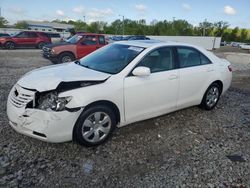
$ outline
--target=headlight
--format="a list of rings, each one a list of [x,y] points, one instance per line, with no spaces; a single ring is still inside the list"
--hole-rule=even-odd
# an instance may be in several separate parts
[[[49,111],[47,110],[60,111],[64,110],[66,105],[72,98],[71,96],[67,97],[58,97],[58,93],[56,92],[51,92],[40,96],[40,98],[38,100],[38,109]]]
[[[55,54],[55,50],[53,48],[51,51],[51,54]]]

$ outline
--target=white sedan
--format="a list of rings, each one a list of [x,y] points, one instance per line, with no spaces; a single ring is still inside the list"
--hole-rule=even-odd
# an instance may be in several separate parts
[[[22,77],[12,88],[9,95],[7,105],[7,112],[10,125],[18,132],[47,142],[61,142],[73,140],[85,146],[96,146],[106,141],[116,127],[120,127],[135,122],[151,118],[192,106],[198,105],[207,110],[214,109],[221,95],[230,87],[232,75],[230,64],[227,60],[219,58],[202,48],[186,44],[170,42],[160,42],[148,40],[146,41],[127,41],[110,44],[75,62],[46,67],[31,71]]]

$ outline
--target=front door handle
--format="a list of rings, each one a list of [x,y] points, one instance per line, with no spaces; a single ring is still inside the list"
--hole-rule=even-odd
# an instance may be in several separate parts
[[[211,72],[215,70],[211,67],[209,67],[208,69],[207,67],[207,72]]]
[[[178,78],[178,76],[176,75],[171,75],[167,78],[170,80],[173,80]]]

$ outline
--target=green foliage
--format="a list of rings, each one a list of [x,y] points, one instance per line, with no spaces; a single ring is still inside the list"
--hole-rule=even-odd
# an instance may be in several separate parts
[[[233,41],[246,42],[250,41],[250,30],[244,29],[240,29],[237,27],[233,29],[229,28],[229,22],[220,21],[213,23],[206,20],[198,24],[198,26],[194,26],[185,20],[170,20],[172,21],[165,20],[161,21],[153,20],[148,26],[145,19],[137,20],[124,19],[124,23],[121,19],[118,19],[109,24],[107,22],[99,21],[93,22],[89,24],[81,20],[73,21],[75,20],[64,21],[56,19],[51,22],[70,24],[73,25],[76,32],[83,31],[97,33],[101,33],[115,35],[123,35],[123,30],[125,35],[156,35],[179,36],[209,36],[222,37],[222,41]],[[27,23],[23,22],[19,22],[16,24],[16,28],[27,29]],[[4,27],[8,22],[2,17],[0,17],[0,27]]]
[[[9,23],[8,22],[4,17],[0,17],[0,28],[2,28],[7,27],[5,26]]]
[[[17,22],[15,25],[16,28],[21,29],[28,29],[28,25],[27,22],[23,21],[19,21],[21,22]]]

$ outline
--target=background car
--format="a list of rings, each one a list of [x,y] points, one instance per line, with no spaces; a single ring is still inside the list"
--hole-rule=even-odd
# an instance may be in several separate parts
[[[44,45],[52,43],[51,42],[50,36],[49,38],[46,33],[42,32],[24,31],[15,35],[7,37],[1,38],[0,39],[0,46],[7,49],[13,49],[17,47],[35,47],[41,49]]]
[[[85,146],[96,146],[106,141],[116,127],[120,127],[135,122],[151,118],[181,109],[197,105],[206,110],[212,110],[217,104],[221,95],[225,93],[230,86],[232,77],[232,70],[228,61],[220,58],[202,48],[191,45],[171,42],[166,43],[154,41],[123,41],[108,45],[75,62],[52,66],[32,71],[21,78],[10,91],[7,104],[7,112],[12,128],[21,133],[47,142],[61,142],[73,140]]]
[[[48,59],[52,61],[54,63],[62,63],[71,62],[77,59],[79,59],[91,53],[101,47],[106,45],[107,43],[105,36],[105,35],[90,33],[78,33],[69,39],[65,42],[54,44],[44,46],[43,51],[43,56]]]
[[[250,43],[244,43],[246,44],[241,44],[240,47],[241,49],[250,50]]]
[[[11,36],[7,33],[0,33],[0,37],[8,37]]]

